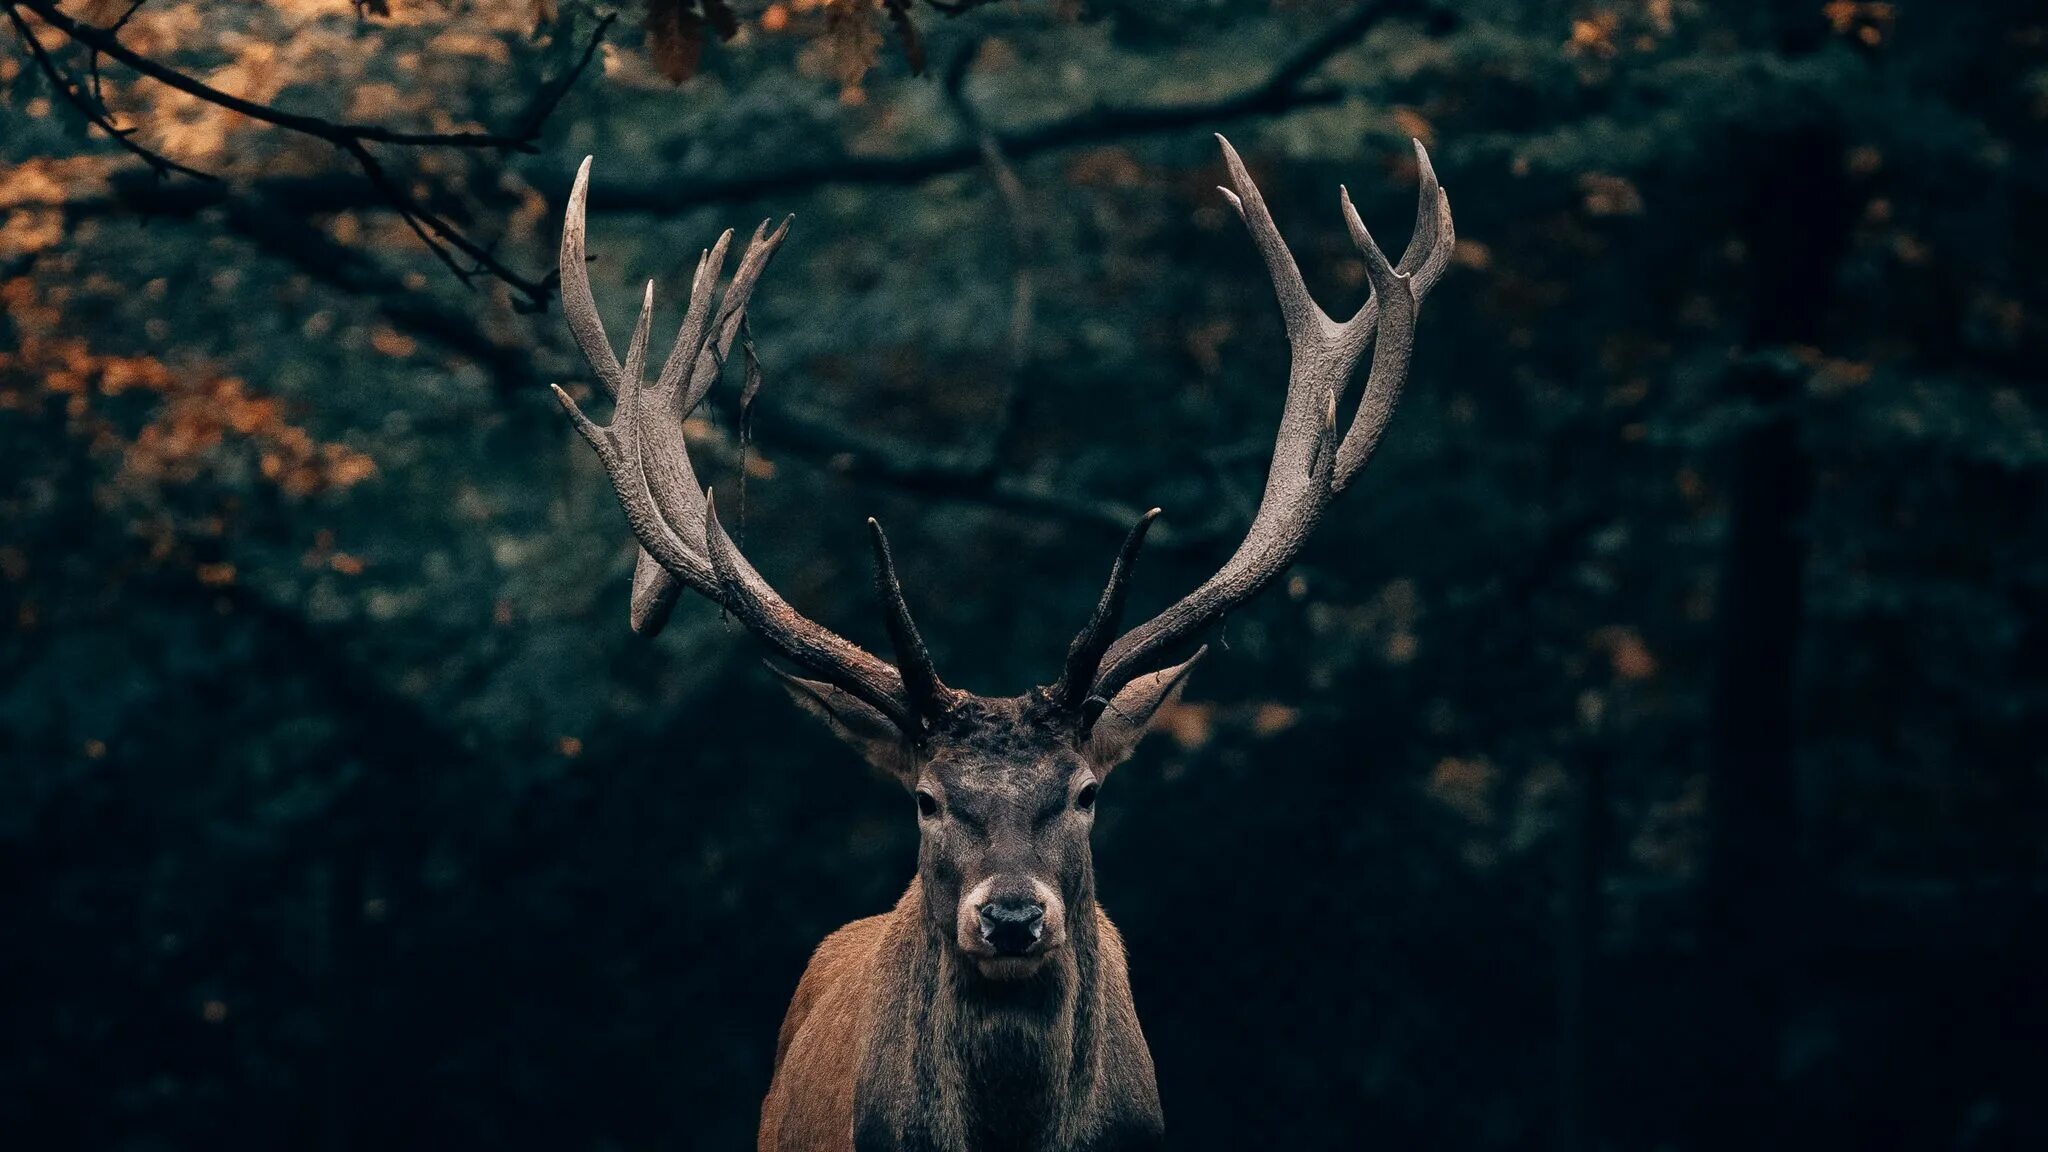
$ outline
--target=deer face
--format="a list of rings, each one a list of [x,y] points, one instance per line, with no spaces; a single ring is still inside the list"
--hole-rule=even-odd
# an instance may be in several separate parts
[[[983,977],[996,980],[1028,978],[1066,946],[1072,916],[1088,915],[1094,899],[1090,836],[1100,789],[1113,768],[1129,755],[1160,708],[1178,692],[1188,664],[1127,686],[1085,731],[1075,716],[1040,690],[1018,698],[994,699],[961,694],[937,720],[921,746],[886,717],[848,694],[821,683],[785,676],[794,698],[913,794],[920,839],[919,872],[929,928]]]
[[[935,739],[935,752],[922,763],[913,784],[920,835],[919,871],[930,922],[982,975],[997,978],[1028,975],[1065,945],[1069,908],[1082,908],[1092,896],[1090,833],[1100,781],[1092,767],[1069,745],[1023,720],[1011,700],[961,708],[959,735]]]

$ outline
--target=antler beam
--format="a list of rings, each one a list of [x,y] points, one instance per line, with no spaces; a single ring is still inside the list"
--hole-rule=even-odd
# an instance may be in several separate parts
[[[1335,322],[1316,304],[1256,185],[1233,146],[1218,135],[1231,185],[1219,189],[1245,224],[1266,266],[1280,307],[1291,352],[1289,382],[1264,493],[1247,536],[1224,566],[1203,584],[1108,647],[1083,698],[1109,698],[1175,647],[1259,592],[1291,564],[1333,495],[1346,487],[1369,458],[1393,412],[1407,372],[1419,304],[1447,267],[1455,239],[1449,204],[1420,141],[1415,143],[1420,182],[1415,230],[1399,264],[1392,266],[1370,235],[1344,189],[1339,203],[1352,239],[1364,257],[1373,293],[1349,321]],[[1336,434],[1339,404],[1368,341],[1374,349],[1370,373],[1355,415],[1340,441]]]

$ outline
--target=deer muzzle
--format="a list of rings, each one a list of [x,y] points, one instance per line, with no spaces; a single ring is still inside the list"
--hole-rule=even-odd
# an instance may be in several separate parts
[[[1045,906],[1034,899],[1025,898],[994,901],[983,904],[977,912],[981,937],[999,956],[1023,956],[1035,948],[1043,937],[1045,924]]]
[[[1020,977],[1034,973],[1046,957],[1064,944],[1064,906],[1056,891],[1042,882],[1023,877],[992,877],[975,886],[960,902],[957,938],[961,950],[974,960],[984,975],[1000,978]]]

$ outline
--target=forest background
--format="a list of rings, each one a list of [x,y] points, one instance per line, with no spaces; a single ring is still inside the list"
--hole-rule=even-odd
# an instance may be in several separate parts
[[[1218,195],[1217,130],[1243,150],[1325,306],[1354,307],[1366,279],[1336,207],[1340,181],[1390,248],[1408,231],[1421,139],[1449,191],[1460,232],[1453,268],[1424,307],[1409,391],[1379,453],[1283,584],[1231,619],[1185,700],[1105,795],[1096,846],[1103,901],[1124,930],[1174,1143],[1183,1148],[2042,1148],[2048,1076],[2048,642],[2048,15],[2037,2],[1102,0],[652,0],[640,5],[410,0],[0,0],[0,1121],[15,1148],[747,1148],[782,1009],[814,942],[895,899],[915,858],[910,801],[792,713],[744,632],[691,601],[653,644],[626,629],[630,542],[604,477],[543,386],[592,390],[554,299],[554,246],[575,165],[594,153],[592,277],[618,342],[648,277],[670,332],[693,254],[726,227],[797,214],[750,317],[764,382],[741,435],[738,370],[690,431],[757,564],[802,610],[878,647],[862,519],[884,520],[928,639],[952,682],[994,693],[1048,680],[1137,510],[1164,506],[1133,611],[1151,612],[1213,571],[1245,527],[1279,409],[1286,345],[1257,255]],[[1182,925],[1227,924],[1227,943],[1190,946]]]

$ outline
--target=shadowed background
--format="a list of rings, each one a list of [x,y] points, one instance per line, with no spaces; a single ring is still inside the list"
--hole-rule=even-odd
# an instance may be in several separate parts
[[[1370,3],[1161,0],[914,7],[864,0],[630,6],[576,73],[607,6],[150,2],[122,23],[118,43],[221,90],[335,125],[510,133],[520,146],[372,142],[382,188],[342,139],[224,112],[68,35],[48,14],[111,28],[128,4],[0,2],[11,13],[0,93],[0,1123],[35,1148],[748,1148],[783,1006],[817,939],[894,901],[915,862],[913,804],[788,706],[747,633],[690,599],[654,644],[626,629],[629,536],[603,474],[542,385],[591,390],[547,281],[570,175],[593,152],[592,281],[621,348],[644,280],[658,280],[654,355],[665,355],[695,254],[726,227],[798,215],[750,313],[765,384],[741,437],[736,367],[690,434],[748,555],[798,608],[879,651],[862,519],[887,524],[912,604],[949,682],[990,694],[1051,680],[1137,510],[1165,507],[1132,596],[1142,619],[1216,569],[1250,519],[1284,387],[1286,348],[1264,270],[1218,193],[1217,130],[1240,146],[1325,309],[1348,315],[1366,287],[1336,204],[1341,181],[1390,253],[1411,226],[1415,136],[1428,144],[1459,223],[1455,264],[1423,308],[1409,390],[1372,466],[1338,501],[1292,574],[1228,623],[1185,700],[1105,790],[1095,844],[1102,900],[1122,928],[1177,1147],[2008,1149],[2042,1144],[2048,865],[2048,507],[2048,312],[2048,21],[2033,3]],[[461,236],[468,289],[406,223]],[[104,111],[149,156],[130,155],[87,121]],[[157,155],[222,179],[149,174]]]

